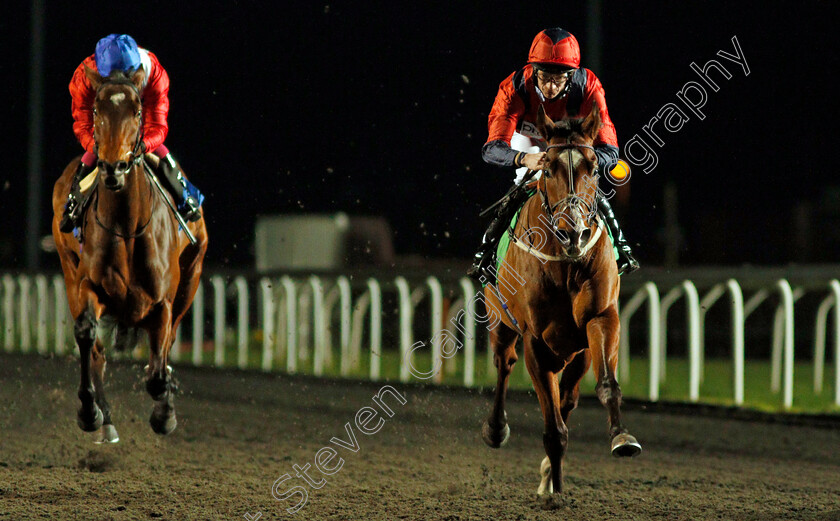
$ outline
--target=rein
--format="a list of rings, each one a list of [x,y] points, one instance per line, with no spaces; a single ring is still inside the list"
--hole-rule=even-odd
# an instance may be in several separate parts
[[[98,187],[94,194],[94,206],[93,211],[96,223],[103,229],[114,236],[126,239],[130,239],[137,238],[145,234],[146,230],[152,219],[152,212],[151,210],[153,191],[151,187],[151,182],[147,177],[147,182],[149,185],[149,205],[150,211],[148,220],[139,229],[139,231],[133,234],[124,234],[119,232],[113,227],[106,226],[99,218],[98,211],[99,188]]]
[[[564,203],[569,204],[578,205],[584,201],[576,194],[573,180],[572,165],[572,150],[582,148],[595,151],[594,147],[588,145],[567,143],[565,144],[554,144],[547,146],[546,152],[552,149],[556,149],[560,151],[566,150],[568,154],[569,165],[568,180],[567,184],[569,193],[566,197],[551,205],[548,198],[547,189],[538,183],[538,187],[542,200],[542,208],[548,213],[548,217],[552,220],[556,209]],[[546,177],[551,176],[550,172],[546,170]]]

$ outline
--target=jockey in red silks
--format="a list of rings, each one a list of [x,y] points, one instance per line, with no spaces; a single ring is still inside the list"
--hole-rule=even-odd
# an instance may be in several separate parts
[[[143,113],[142,150],[153,153],[161,159],[156,173],[175,200],[179,213],[188,221],[197,221],[202,217],[199,208],[204,197],[181,173],[175,161],[164,144],[168,131],[167,117],[169,109],[169,76],[153,53],[139,47],[130,35],[111,34],[98,41],[94,55],[88,57],[76,68],[69,86],[72,99],[73,129],[75,134],[85,151],[74,177],[63,216],[59,226],[62,232],[71,232],[78,224],[83,208],[80,181],[94,170],[98,160],[94,137],[93,104],[96,93],[85,74],[85,67],[96,70],[104,80],[115,70],[129,75],[142,67],[145,72],[145,79],[141,92]]]
[[[536,128],[537,111],[540,105],[552,120],[586,117],[594,106],[598,106],[603,124],[595,141],[594,146],[600,172],[609,172],[618,162],[617,136],[607,110],[603,86],[593,72],[580,66],[580,52],[578,42],[572,34],[560,28],[552,28],[540,32],[532,42],[527,65],[507,77],[501,84],[489,117],[489,137],[482,149],[482,156],[485,162],[502,167],[517,167],[516,185],[503,201],[488,229],[468,275],[477,279],[496,280],[488,268],[493,260],[498,240],[509,225],[514,214],[530,196],[518,183],[528,170],[539,171],[547,168],[545,155],[546,144]],[[598,211],[610,229],[619,253],[618,265],[619,273],[630,273],[639,267],[621,231],[607,198],[598,196]]]

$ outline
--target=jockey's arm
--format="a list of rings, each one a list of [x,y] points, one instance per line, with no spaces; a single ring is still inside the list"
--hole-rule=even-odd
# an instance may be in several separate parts
[[[143,141],[148,152],[152,152],[164,142],[168,133],[168,124],[167,120],[169,108],[169,101],[168,94],[170,82],[167,74],[152,53],[149,53],[153,64],[152,70],[146,85],[143,90],[144,134]]]
[[[73,131],[80,143],[87,152],[93,152],[95,145],[93,119],[93,101],[96,94],[85,75],[84,67],[88,60],[93,61],[89,58],[80,64],[76,69],[69,85],[69,89],[72,101]]]
[[[489,136],[487,141],[482,148],[482,157],[485,162],[501,167],[526,166],[526,156],[542,156],[542,154],[527,154],[512,149],[510,143],[520,118],[525,114],[525,104],[515,91],[512,84],[513,73],[501,83],[488,119]],[[537,163],[529,157],[527,162],[537,167]]]
[[[608,112],[603,87],[599,79],[590,71],[590,77],[588,81],[583,104],[581,114],[588,114],[596,104],[599,108],[602,125],[593,145],[598,159],[599,170],[604,174],[612,170],[618,161],[619,153],[616,131]]]

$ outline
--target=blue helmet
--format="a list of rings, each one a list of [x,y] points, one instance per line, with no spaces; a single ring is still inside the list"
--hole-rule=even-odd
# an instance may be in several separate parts
[[[135,70],[141,66],[141,60],[137,44],[133,38],[126,34],[111,34],[98,41],[95,51],[95,59],[99,74],[104,77],[108,77],[113,70],[128,72]]]

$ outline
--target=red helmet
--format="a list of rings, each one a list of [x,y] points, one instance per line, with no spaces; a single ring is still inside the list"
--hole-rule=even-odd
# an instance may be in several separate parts
[[[540,32],[534,39],[529,52],[528,62],[532,64],[547,66],[546,69],[556,69],[580,68],[580,51],[578,42],[572,34],[560,28],[550,28]]]

